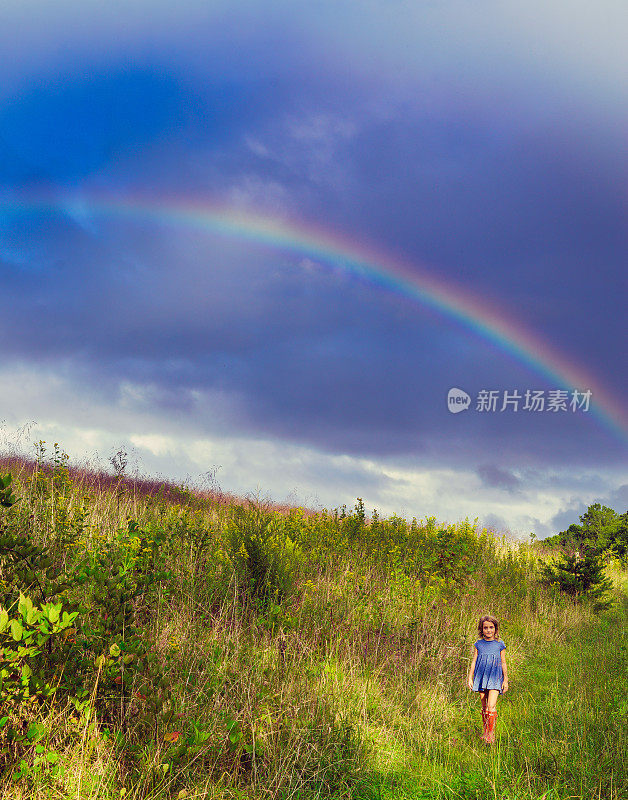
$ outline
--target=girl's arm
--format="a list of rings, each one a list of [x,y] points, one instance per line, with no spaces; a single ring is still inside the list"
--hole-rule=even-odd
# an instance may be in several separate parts
[[[508,691],[509,686],[508,682],[506,662],[505,655],[505,650],[501,650],[501,664],[503,675],[502,693]]]
[[[478,652],[477,648],[474,646],[473,652],[473,656],[471,664],[469,669],[467,682],[469,689],[473,690],[473,678]]]

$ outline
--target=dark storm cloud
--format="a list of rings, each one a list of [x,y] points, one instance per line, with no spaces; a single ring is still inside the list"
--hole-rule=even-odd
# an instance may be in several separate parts
[[[145,45],[138,16],[138,57],[134,66],[118,52],[93,64],[84,53],[45,80],[33,80],[6,94],[1,110],[0,180],[13,191],[45,190],[131,195],[214,197],[236,206],[321,225],[360,243],[374,243],[411,261],[432,263],[435,274],[492,301],[499,310],[533,329],[611,387],[621,387],[621,368],[602,375],[601,363],[621,364],[623,312],[621,285],[625,255],[623,201],[615,176],[625,163],[622,151],[610,142],[602,160],[585,136],[572,135],[583,115],[557,96],[542,97],[509,67],[480,93],[431,50],[396,83],[393,73],[378,78],[357,59],[348,61],[336,47],[325,50],[325,25],[300,29],[293,19],[255,26],[261,6],[240,26],[233,10],[173,36],[167,57]],[[500,465],[480,467],[477,472],[488,487],[517,491],[517,479],[504,465],[583,458],[582,441],[586,436],[588,458],[617,460],[618,446],[588,418],[465,413],[454,418],[445,407],[447,389],[459,385],[474,395],[482,388],[556,388],[450,319],[345,276],[341,265],[302,265],[303,253],[274,252],[192,231],[99,218],[87,204],[53,214],[9,215],[0,228],[0,271],[8,302],[2,320],[6,358],[74,363],[90,383],[118,397],[125,381],[145,386],[140,403],[163,412],[201,413],[200,397],[220,390],[238,399],[241,428],[312,444],[328,451],[452,459],[474,465],[500,448]],[[376,29],[356,30],[356,42],[368,41]]]
[[[486,352],[486,344],[457,330],[433,313],[424,314],[419,306],[367,286],[342,274],[306,269],[288,255],[262,255],[241,244],[173,231],[137,231],[133,225],[88,220],[83,227],[61,213],[37,228],[38,236],[29,236],[29,226],[14,228],[7,239],[12,250],[37,254],[38,268],[24,269],[6,261],[0,268],[13,299],[2,320],[6,338],[5,357],[50,362],[56,359],[85,366],[83,379],[116,398],[121,380],[148,387],[141,395],[141,408],[194,413],[197,393],[226,392],[238,398],[242,428],[313,444],[331,452],[339,450],[359,454],[420,453],[431,458],[456,456],[460,462],[473,459],[475,441],[500,443],[504,459],[514,452],[523,460],[532,453],[559,460],[580,449],[565,433],[589,429],[591,447],[595,444],[596,427],[585,419],[467,413],[456,419],[446,410],[446,394],[451,385],[462,385],[473,393],[495,385],[496,370],[506,387],[524,387],[531,374],[497,352]],[[200,418],[198,425],[211,428],[212,421]]]
[[[621,188],[610,170],[594,174],[589,165],[578,163],[591,157],[583,146],[576,154],[563,146],[573,122],[566,116],[550,142],[541,132],[511,129],[504,138],[494,135],[511,109],[486,108],[482,119],[468,119],[456,108],[434,120],[418,108],[405,109],[403,125],[397,116],[383,125],[367,127],[351,145],[353,158],[348,158],[362,191],[356,191],[349,214],[370,220],[370,234],[391,247],[434,264],[442,277],[448,274],[512,318],[538,332],[612,385],[614,376],[602,373],[601,360],[620,361],[626,255],[625,214]],[[625,173],[625,156],[616,152],[615,170]],[[368,156],[377,151],[377,160]]]
[[[509,470],[503,469],[495,465],[487,464],[478,467],[477,473],[485,486],[504,489],[509,492],[516,492],[520,490],[521,484],[521,480],[510,472]]]

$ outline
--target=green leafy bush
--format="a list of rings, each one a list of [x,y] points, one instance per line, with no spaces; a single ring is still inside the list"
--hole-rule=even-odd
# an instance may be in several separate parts
[[[228,527],[229,531],[230,554],[244,601],[252,601],[264,609],[273,601],[280,604],[291,591],[293,584],[293,575],[297,565],[298,550],[284,527],[283,521],[279,515],[274,515],[251,503],[250,508],[236,507]]]
[[[48,603],[39,608],[33,604],[30,598],[22,595],[13,611],[0,607],[0,705],[3,715],[0,727],[0,763],[11,755],[15,758],[21,754],[24,746],[29,747],[33,740],[33,717],[41,704],[51,700],[58,688],[66,663],[69,645],[68,641],[74,630],[72,626],[78,613],[64,611],[61,603]]]

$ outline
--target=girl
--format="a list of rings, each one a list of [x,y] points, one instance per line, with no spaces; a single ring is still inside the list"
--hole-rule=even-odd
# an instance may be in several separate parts
[[[469,689],[480,692],[482,707],[483,733],[481,738],[488,743],[494,743],[495,739],[496,705],[498,694],[508,691],[508,682],[505,655],[505,645],[499,637],[499,622],[494,616],[485,615],[480,618],[478,625],[478,632],[481,638],[475,642],[472,661],[469,669],[468,680]]]

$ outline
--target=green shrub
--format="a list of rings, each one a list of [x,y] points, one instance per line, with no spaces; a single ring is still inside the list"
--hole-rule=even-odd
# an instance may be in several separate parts
[[[35,741],[34,717],[41,704],[49,702],[54,696],[59,686],[66,664],[69,646],[68,642],[77,613],[64,611],[61,603],[48,603],[39,608],[33,604],[30,598],[23,595],[19,599],[16,609],[10,610],[0,607],[0,707],[2,715],[0,722],[0,765],[16,759]]]
[[[271,514],[259,506],[251,504],[248,510],[241,506],[235,509],[229,524],[229,535],[230,555],[241,592],[245,601],[252,601],[263,609],[267,608],[271,602],[281,603],[290,592],[293,585],[293,577],[297,564],[298,552],[294,543],[286,531],[281,516]]]

